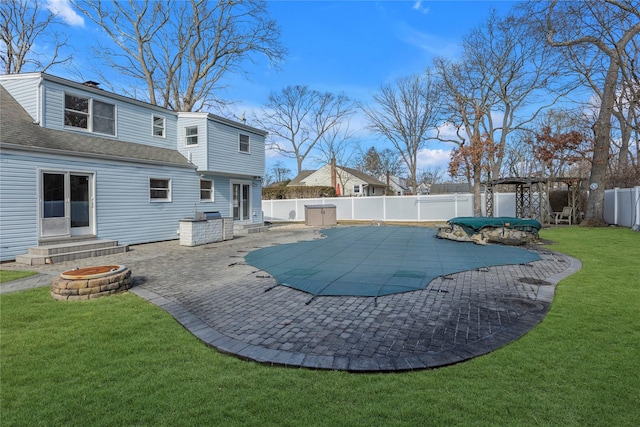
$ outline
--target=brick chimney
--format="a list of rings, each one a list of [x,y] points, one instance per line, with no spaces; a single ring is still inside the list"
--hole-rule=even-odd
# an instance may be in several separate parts
[[[331,186],[335,189],[336,189],[337,181],[336,162],[335,158],[332,158],[331,161]]]

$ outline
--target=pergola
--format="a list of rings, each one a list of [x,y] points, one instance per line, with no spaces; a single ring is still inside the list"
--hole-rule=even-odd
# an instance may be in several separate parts
[[[568,190],[568,195],[567,206],[572,207],[572,223],[577,223],[578,218],[580,218],[580,208],[579,197],[581,178],[573,177],[552,178],[548,177],[511,177],[492,180],[486,184],[486,213],[488,217],[493,216],[494,206],[494,194],[496,186],[508,186],[515,187],[516,217],[523,218],[537,219],[541,224],[549,224],[553,212],[551,208],[548,195],[551,188],[551,183],[561,183],[567,186]]]

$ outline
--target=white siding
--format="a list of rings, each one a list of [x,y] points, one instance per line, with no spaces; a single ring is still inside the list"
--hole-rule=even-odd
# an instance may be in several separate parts
[[[199,176],[192,169],[167,167],[49,155],[37,155],[8,150],[0,152],[0,164],[2,168],[0,187],[2,198],[0,205],[0,234],[2,238],[1,260],[14,259],[17,254],[26,253],[27,247],[38,245],[38,196],[37,192],[38,168],[90,172],[95,173],[95,186],[96,232],[97,238],[118,240],[122,244],[133,244],[176,239],[180,219],[193,215],[196,204],[199,200]],[[172,202],[150,202],[149,197],[149,177],[171,179]]]

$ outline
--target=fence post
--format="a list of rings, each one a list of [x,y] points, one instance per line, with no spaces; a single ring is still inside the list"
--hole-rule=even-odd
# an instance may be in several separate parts
[[[386,195],[384,195],[383,198],[383,221],[386,221],[387,216],[386,213]]]
[[[618,225],[619,221],[618,220],[618,193],[619,187],[616,187],[613,189],[614,193],[613,203],[614,207],[614,216],[613,214],[614,221],[614,225]]]
[[[354,220],[355,216],[355,197],[351,197],[351,220]]]
[[[454,195],[454,216],[457,217],[458,217],[458,195],[456,192]]]
[[[635,203],[634,201],[635,207],[635,224],[632,224],[632,228],[634,226],[640,226],[640,186],[636,186],[635,189]]]

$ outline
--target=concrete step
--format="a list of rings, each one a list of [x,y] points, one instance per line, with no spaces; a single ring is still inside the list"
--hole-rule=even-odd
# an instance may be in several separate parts
[[[29,265],[37,265],[52,264],[62,262],[127,252],[129,246],[118,245],[117,241],[108,240],[94,241],[75,242],[29,248],[28,253],[24,255],[20,255],[16,257],[16,262]]]
[[[254,224],[234,224],[234,235],[246,235],[254,233],[262,232],[267,231],[270,227],[270,225],[266,225],[262,223],[256,223]]]
[[[75,241],[65,243],[49,244],[28,248],[28,254],[33,255],[41,255],[45,256],[90,250],[101,249],[117,246],[118,242],[114,240],[92,240]]]

